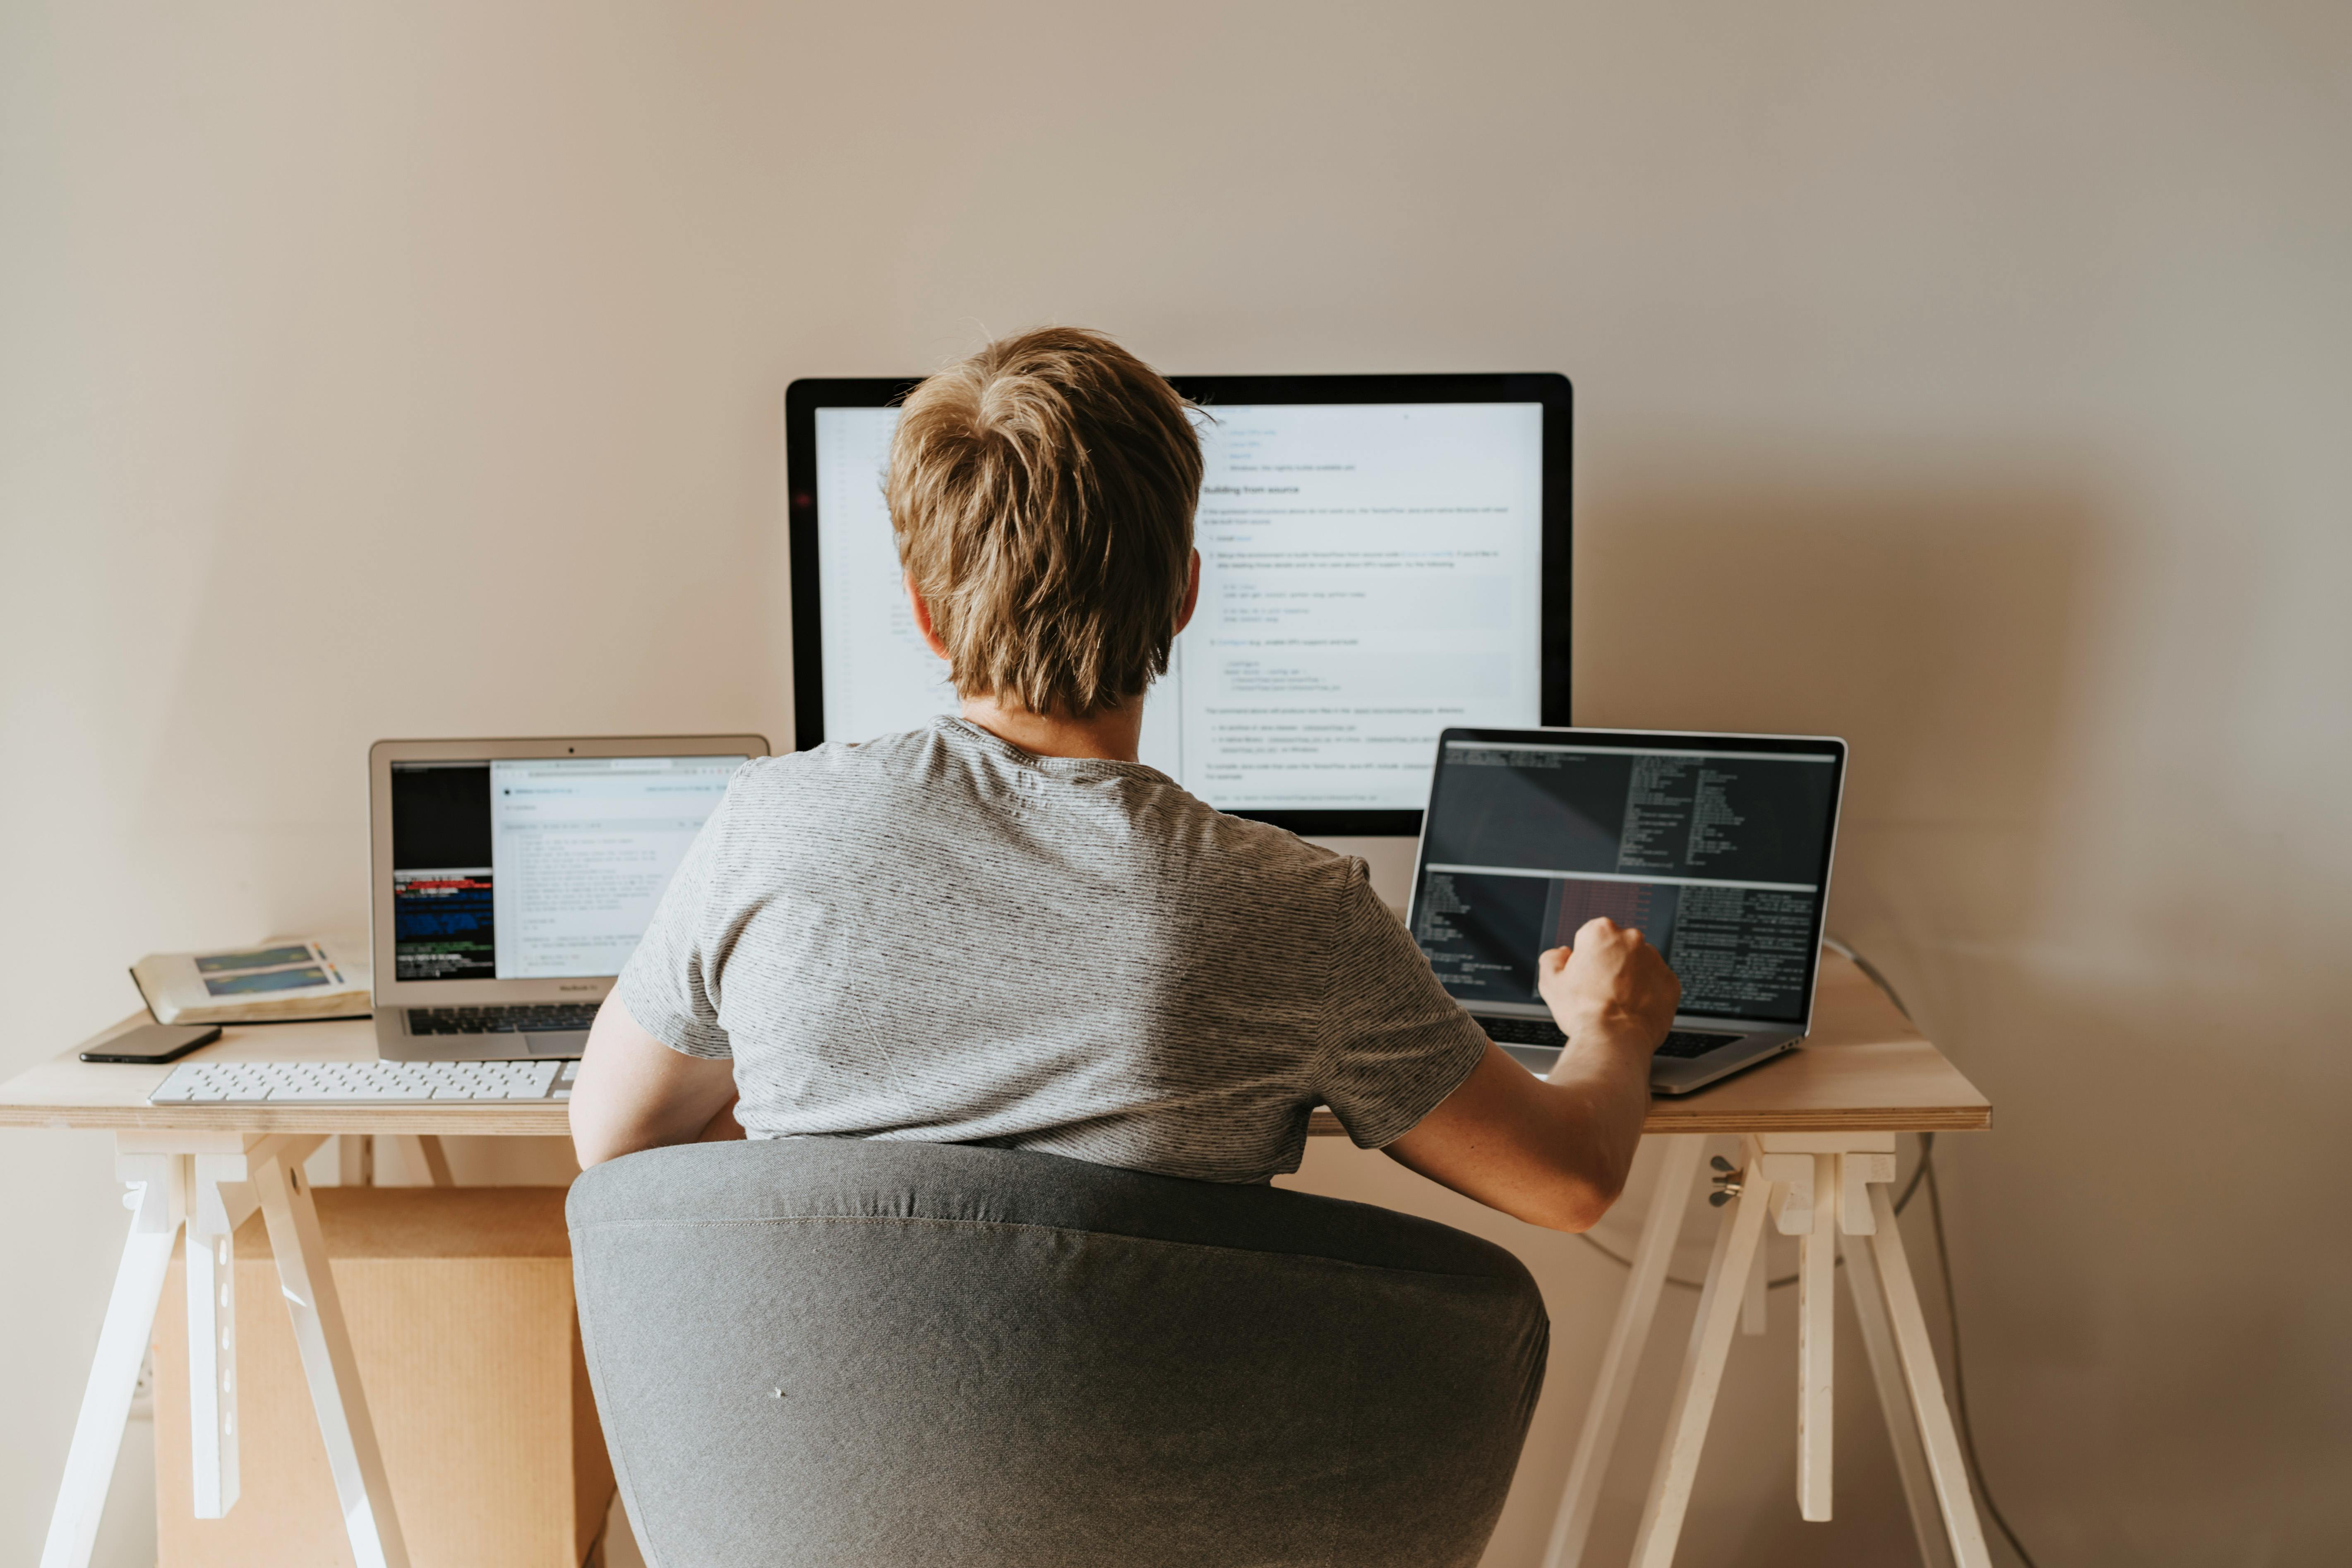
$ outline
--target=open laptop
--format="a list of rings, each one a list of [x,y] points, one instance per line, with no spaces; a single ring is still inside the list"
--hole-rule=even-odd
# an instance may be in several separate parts
[[[489,741],[384,741],[371,748],[371,935],[378,1055],[391,1060],[492,1060],[578,1057],[595,1012],[646,928],[677,864],[741,763],[770,750],[760,735]]]
[[[1537,959],[1597,915],[1642,930],[1683,983],[1681,1007],[1652,1068],[1653,1092],[1681,1095],[1793,1047],[1809,1031],[1846,753],[1844,742],[1832,738],[1597,731],[1448,729],[1442,732],[1407,920],[1444,985],[1505,1049],[1538,1074],[1549,1071],[1565,1040],[1536,991]]]

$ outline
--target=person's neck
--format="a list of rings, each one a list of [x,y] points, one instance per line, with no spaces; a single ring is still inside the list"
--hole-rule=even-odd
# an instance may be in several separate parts
[[[1138,761],[1142,709],[1140,696],[1085,719],[1038,713],[1024,708],[1001,705],[992,697],[970,697],[961,701],[961,717],[1023,750],[1040,756],[1094,759],[1132,763]]]

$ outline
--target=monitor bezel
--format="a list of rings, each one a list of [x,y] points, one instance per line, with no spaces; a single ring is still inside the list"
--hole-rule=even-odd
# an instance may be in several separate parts
[[[1780,733],[1674,731],[1549,726],[1531,730],[1449,727],[1440,733],[1432,773],[1430,800],[1433,808],[1444,774],[1444,753],[1448,743],[1560,745],[1640,751],[1731,749],[1803,755],[1827,750],[1833,755],[1829,823],[1819,871],[1820,896],[1812,917],[1801,1017],[1796,1022],[1739,1015],[1677,1012],[1675,1022],[1704,1027],[1730,1025],[1811,1033],[1850,751],[1841,736]],[[1416,846],[1407,907],[1406,924],[1418,945],[1429,844],[1425,825]]]
[[[382,740],[370,748],[370,943],[373,999],[377,1006],[483,1005],[545,1002],[602,1002],[618,976],[583,976],[522,979],[489,978],[403,982],[396,979],[395,921],[393,896],[391,772],[394,763],[468,763],[541,759],[717,756],[765,757],[772,751],[764,735],[749,734],[627,737],[556,737],[447,740]]]
[[[1170,376],[1178,391],[1213,414],[1220,405],[1480,402],[1538,403],[1543,407],[1538,723],[1549,727],[1570,724],[1572,514],[1573,388],[1568,377],[1557,373]],[[819,407],[880,407],[903,398],[921,377],[796,378],[785,393],[785,455],[795,748],[807,751],[825,740],[814,422]],[[1242,810],[1230,813],[1308,836],[1412,837],[1421,833],[1422,808],[1319,810]]]

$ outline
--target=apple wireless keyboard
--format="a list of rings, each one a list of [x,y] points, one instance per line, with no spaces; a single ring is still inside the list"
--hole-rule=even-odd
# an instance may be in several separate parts
[[[150,1103],[371,1104],[541,1101],[568,1100],[579,1063],[574,1059],[471,1061],[193,1061],[178,1065],[149,1097]]]

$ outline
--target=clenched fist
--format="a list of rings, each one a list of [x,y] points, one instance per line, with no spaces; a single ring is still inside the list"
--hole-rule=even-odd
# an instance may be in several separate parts
[[[1620,927],[1608,918],[1595,918],[1578,930],[1572,947],[1549,950],[1538,957],[1538,992],[1572,1045],[1609,1043],[1636,1048],[1645,1056],[1654,1051],[1669,1028],[1681,997],[1681,983],[1638,930]]]

